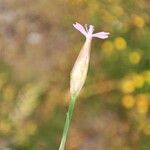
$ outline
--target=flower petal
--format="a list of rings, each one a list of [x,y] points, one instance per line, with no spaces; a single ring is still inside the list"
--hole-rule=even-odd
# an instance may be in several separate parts
[[[77,23],[72,25],[85,36],[87,35],[87,34],[83,26],[80,24],[76,22]]]
[[[104,39],[108,38],[109,33],[107,32],[99,32],[94,34],[93,33],[93,37],[98,37],[96,38]]]

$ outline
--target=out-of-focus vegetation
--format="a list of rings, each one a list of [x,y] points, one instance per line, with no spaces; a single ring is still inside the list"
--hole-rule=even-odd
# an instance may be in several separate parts
[[[74,29],[71,24],[77,21],[83,24],[87,23],[95,25],[96,31],[106,31],[111,33],[107,40],[93,40],[90,67],[86,83],[77,101],[66,147],[67,150],[149,150],[150,148],[150,62],[150,2],[146,0],[66,0],[0,0],[0,150],[57,150],[59,146],[62,133],[69,96],[69,77],[70,71],[75,60],[84,41],[84,37]]]

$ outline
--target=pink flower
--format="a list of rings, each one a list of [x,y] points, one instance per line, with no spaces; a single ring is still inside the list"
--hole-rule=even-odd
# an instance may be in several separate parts
[[[95,37],[102,39],[104,39],[108,38],[109,33],[107,32],[100,32],[93,34],[94,30],[94,26],[90,25],[89,24],[89,29],[87,25],[85,25],[85,29],[81,24],[77,23],[72,25],[83,34],[86,38],[86,40],[80,52],[74,65],[71,73],[70,88],[71,95],[77,96],[78,95],[80,91],[83,86],[86,79],[89,63],[90,56],[91,44],[92,38]]]
[[[104,39],[108,38],[109,33],[107,32],[100,32],[93,34],[94,30],[94,26],[93,25],[89,25],[89,29],[86,23],[85,28],[80,24],[76,22],[76,23],[72,25],[78,30],[87,38],[98,37],[96,38]]]

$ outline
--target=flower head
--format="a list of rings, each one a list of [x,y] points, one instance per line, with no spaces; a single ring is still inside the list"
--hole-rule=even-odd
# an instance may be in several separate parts
[[[88,69],[89,61],[90,57],[91,43],[93,37],[98,37],[96,38],[104,39],[108,38],[109,33],[107,32],[100,32],[93,34],[94,30],[94,26],[92,25],[87,26],[87,24],[85,25],[85,29],[81,24],[77,23],[72,25],[83,34],[86,38],[86,40],[74,65],[71,73],[70,88],[71,95],[77,96],[82,88],[86,78]]]
[[[94,30],[94,26],[93,25],[89,25],[89,28],[87,24],[86,23],[84,28],[81,24],[80,24],[76,22],[76,23],[72,25],[78,30],[87,38],[98,37],[96,38],[104,39],[108,38],[109,33],[107,32],[100,32],[93,34]]]

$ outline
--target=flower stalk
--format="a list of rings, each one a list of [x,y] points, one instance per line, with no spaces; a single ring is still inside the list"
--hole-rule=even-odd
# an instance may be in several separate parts
[[[60,150],[64,150],[65,145],[68,131],[70,124],[73,112],[75,104],[76,97],[75,96],[71,96],[70,99],[70,101],[68,111],[66,116],[66,120],[65,123],[62,137],[61,142],[59,149]]]
[[[62,137],[61,142],[59,149],[60,150],[64,150],[66,141],[69,128],[73,112],[76,99],[80,92],[85,82],[87,75],[88,68],[89,64],[90,55],[92,38],[96,37],[101,39],[105,39],[108,38],[109,33],[107,32],[100,32],[93,34],[94,30],[94,26],[90,25],[89,24],[89,29],[87,25],[85,25],[85,29],[81,24],[77,23],[72,25],[83,34],[86,38],[86,40],[79,54],[71,72],[70,83],[70,99],[68,111],[66,116],[66,120],[65,123]]]

